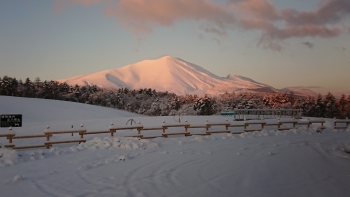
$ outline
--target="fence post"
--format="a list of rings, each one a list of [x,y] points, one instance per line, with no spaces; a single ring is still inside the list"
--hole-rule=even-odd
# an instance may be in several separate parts
[[[246,130],[247,124],[246,123],[246,119],[244,115],[244,130]]]
[[[83,132],[82,132],[80,133],[79,134],[81,139],[83,139]],[[82,125],[81,123],[81,129],[84,130],[85,130],[83,123]],[[72,135],[73,137],[73,132]]]
[[[48,124],[45,130],[45,134],[47,132],[49,132],[50,128],[50,127]],[[50,133],[46,134],[46,141],[49,141],[50,139],[50,134],[48,134]]]
[[[13,137],[12,127],[9,127],[9,135],[8,136],[9,144],[12,144],[12,135]]]
[[[110,125],[111,136],[112,138],[114,134],[113,130],[111,130],[113,128],[114,124],[115,123],[111,122]],[[116,131],[116,130],[115,129],[115,131]]]
[[[208,120],[207,118],[206,120],[206,132],[208,132],[209,131]]]
[[[165,134],[165,129],[166,129],[164,125],[165,125],[165,121],[164,119],[162,124],[163,130],[163,134]]]

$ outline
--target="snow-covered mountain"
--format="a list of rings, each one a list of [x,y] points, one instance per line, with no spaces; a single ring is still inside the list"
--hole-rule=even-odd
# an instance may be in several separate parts
[[[170,56],[165,56],[155,60],[146,60],[133,64],[128,65],[117,69],[107,70],[91,74],[85,75],[59,80],[59,82],[65,82],[70,85],[96,85],[105,88],[122,88],[126,87],[131,89],[148,88],[156,89],[158,91],[167,91],[182,95],[185,94],[218,94],[226,92],[278,92],[280,91],[268,85],[260,83],[245,77],[237,75],[229,75],[226,77],[220,77],[197,65],[185,61],[179,58],[175,58]]]
[[[309,89],[302,87],[289,87],[281,89],[282,92],[292,92],[296,95],[301,96],[308,96],[315,97],[315,99],[318,95],[317,93]]]

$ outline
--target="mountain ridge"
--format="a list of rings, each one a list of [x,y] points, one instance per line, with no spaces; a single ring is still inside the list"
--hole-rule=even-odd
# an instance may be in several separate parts
[[[70,85],[96,85],[103,88],[127,88],[131,89],[150,88],[155,89],[158,91],[167,91],[181,95],[188,94],[196,94],[200,95],[207,94],[214,95],[229,92],[245,92],[268,93],[281,92],[281,91],[273,87],[243,76],[230,74],[225,77],[220,77],[214,74],[200,66],[186,61],[182,59],[169,56],[165,56],[155,60],[145,60],[116,69],[106,70],[94,73],[58,80],[58,81],[62,83],[64,82]]]

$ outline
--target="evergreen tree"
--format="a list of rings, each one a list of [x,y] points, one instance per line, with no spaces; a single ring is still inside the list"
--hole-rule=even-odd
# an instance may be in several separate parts
[[[305,100],[305,102],[302,109],[303,109],[303,113],[306,117],[307,116],[311,117],[316,115],[316,102],[314,98],[310,96]]]
[[[181,108],[181,102],[179,98],[179,97],[176,96],[172,98],[169,104],[171,109],[173,109],[177,111]]]
[[[51,91],[53,92],[51,92],[53,96],[53,100],[54,98],[56,101],[59,91],[59,82],[55,81],[53,81],[51,80],[49,84],[51,88]]]
[[[13,86],[12,81],[13,79],[7,76],[4,76],[0,82],[0,95],[5,95],[12,96],[13,94],[13,89],[12,84]]]
[[[147,88],[136,90],[129,89],[125,87],[116,90],[106,89],[101,89],[95,85],[91,86],[70,86],[66,83],[61,83],[54,81],[41,81],[38,76],[33,82],[28,78],[23,82],[7,76],[0,78],[0,95],[34,97],[52,99],[58,99],[111,107],[138,113],[152,115],[172,115],[180,113],[184,115],[210,115],[218,113],[236,108],[249,109],[267,109],[286,108],[303,109],[304,116],[317,117],[327,117],[332,118],[335,116],[339,118],[350,117],[350,94],[347,98],[344,94],[338,101],[330,92],[324,98],[319,94],[316,100],[311,97],[306,98],[300,97],[296,97],[293,92],[269,94],[243,93],[238,94],[226,92],[215,97],[191,95],[177,96],[176,94],[165,92],[157,92],[155,89]]]
[[[325,117],[330,118],[334,118],[336,116],[337,112],[336,100],[334,96],[333,96],[329,91],[325,97]]]
[[[288,95],[288,101],[290,102],[290,106],[293,106],[296,100],[296,99],[295,95],[293,91],[290,91]]]
[[[160,106],[161,103],[158,97],[155,101],[153,101],[151,105],[149,111],[148,109],[146,115],[156,116],[160,116],[161,115],[161,111]]]
[[[347,115],[347,108],[346,110],[348,103],[344,94],[342,94],[340,99],[338,100],[337,105],[337,118],[345,118]]]
[[[303,98],[297,98],[299,99],[295,99],[294,104],[292,106],[293,109],[303,109],[305,104],[305,102]]]
[[[16,91],[17,92],[16,96],[21,97],[25,96],[25,90],[24,85],[22,80],[20,79],[18,82],[18,83]]]
[[[53,98],[51,93],[52,91],[50,86],[48,82],[48,81],[45,80],[42,84],[42,89],[41,94],[42,92],[42,98],[47,99],[51,99]]]
[[[30,78],[26,78],[26,79],[23,85],[24,87],[24,95],[27,97],[35,97],[34,92],[34,85],[31,81]]]
[[[211,115],[215,113],[214,108],[215,100],[213,100],[207,95],[206,94],[203,98],[199,98],[195,103],[193,109],[197,111],[198,110],[200,111],[200,115]]]
[[[350,118],[350,95],[348,95],[347,99],[346,112],[346,117]]]
[[[315,111],[314,116],[319,117],[325,117],[325,116],[326,112],[325,114],[326,109],[325,107],[325,103],[323,99],[321,94],[319,94],[316,100],[315,107]]]
[[[35,98],[41,98],[42,85],[41,81],[39,77],[36,77],[34,81],[34,90]]]

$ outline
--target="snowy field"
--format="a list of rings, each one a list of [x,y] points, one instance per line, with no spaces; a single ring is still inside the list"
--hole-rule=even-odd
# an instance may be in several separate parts
[[[276,127],[266,127],[264,131],[239,134],[214,134],[210,136],[201,136],[158,138],[150,140],[120,137],[134,131],[117,132],[115,138],[105,134],[83,136],[88,142],[80,144],[53,145],[52,149],[31,149],[18,151],[0,148],[0,197],[27,196],[78,196],[82,197],[95,196],[134,196],[138,197],[171,196],[199,196],[203,197],[222,196],[318,196],[349,196],[350,190],[350,130],[334,130],[332,119],[326,119],[326,129],[321,133],[316,132],[319,125],[315,124],[309,129],[305,126],[300,126],[296,129],[285,131],[276,131]],[[116,125],[123,125],[131,118],[147,126],[160,126],[162,122],[175,123],[174,117],[148,117],[112,109],[70,102],[0,96],[0,114],[17,113],[23,114],[23,127],[12,130],[17,134],[42,134],[48,124],[52,130],[79,128],[82,123],[88,131],[108,129],[112,121]],[[182,117],[192,124],[204,124],[206,120],[210,122],[225,121],[227,117],[217,116],[200,117]],[[13,144],[20,145],[44,143],[45,139],[15,139]],[[69,135],[53,136],[54,139],[79,139],[78,135]],[[0,128],[0,134],[5,134],[9,132],[7,128]],[[0,145],[8,144],[6,138],[0,138]],[[237,127],[231,131],[243,130]],[[194,132],[203,132],[200,128]]]

